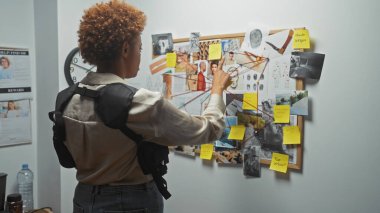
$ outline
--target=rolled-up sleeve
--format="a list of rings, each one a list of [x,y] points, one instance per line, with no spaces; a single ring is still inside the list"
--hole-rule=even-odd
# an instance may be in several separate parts
[[[207,107],[201,116],[193,116],[183,111],[178,109],[171,103],[162,97],[154,99],[157,101],[150,101],[149,106],[145,106],[144,113],[140,111],[140,119],[136,120],[130,119],[129,127],[133,130],[142,135],[150,141],[163,145],[171,146],[180,145],[193,145],[213,142],[220,137],[225,127],[224,118],[225,105],[221,96],[220,95],[212,94]],[[135,114],[132,107],[131,112],[131,117]],[[147,119],[145,125],[145,129],[144,127],[144,119]],[[150,100],[154,100],[152,96]]]

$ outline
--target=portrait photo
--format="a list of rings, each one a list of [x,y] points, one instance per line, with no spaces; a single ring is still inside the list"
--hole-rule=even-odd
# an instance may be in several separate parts
[[[171,33],[168,33],[164,34],[156,34],[152,35],[153,53],[154,56],[164,55],[169,52],[172,52],[173,50],[173,40],[172,35]]]

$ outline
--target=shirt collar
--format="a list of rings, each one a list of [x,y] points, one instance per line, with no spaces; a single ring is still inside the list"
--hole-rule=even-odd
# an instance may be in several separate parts
[[[125,80],[118,76],[114,74],[110,73],[105,73],[89,72],[86,77],[82,79],[81,83],[83,84],[90,85],[101,85],[115,83],[125,83]]]

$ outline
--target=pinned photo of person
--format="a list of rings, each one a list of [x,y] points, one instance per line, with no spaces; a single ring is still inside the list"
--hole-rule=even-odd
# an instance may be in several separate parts
[[[240,48],[240,40],[238,39],[226,39],[221,41],[222,49],[222,55],[224,55],[230,52],[238,52]]]
[[[199,52],[200,51],[199,46],[199,41],[200,33],[198,32],[192,32],[190,35],[189,41],[190,43],[190,51],[191,53],[195,52]]]
[[[3,57],[0,57],[0,79],[12,79],[13,77],[13,72],[10,67],[11,67],[11,63],[9,58],[5,56],[1,56]]]
[[[310,79],[319,80],[320,78],[323,65],[325,56],[324,54],[315,53],[307,52],[292,52],[290,60],[290,69],[289,76],[293,78]]]
[[[186,90],[195,91],[197,91],[198,71],[198,67],[197,65],[192,63],[192,59],[189,51],[190,49],[189,42],[186,42],[182,43],[176,43],[173,50],[176,54],[177,55],[176,62],[175,73],[185,73],[186,75]]]
[[[168,33],[164,34],[156,34],[152,35],[153,53],[154,56],[164,55],[169,52],[172,52],[173,50],[173,42],[172,35],[171,33]]]
[[[235,56],[235,51],[237,54],[240,48],[240,40],[238,39],[229,39],[227,40],[223,40],[221,41],[222,47],[222,65],[224,66],[233,65],[237,63]]]
[[[208,65],[208,61],[206,60],[201,60],[203,61],[199,61],[198,65],[197,84],[197,91],[205,91],[207,87],[208,88],[207,84],[209,84],[212,82],[208,82],[207,79],[208,73],[207,69]]]
[[[175,70],[176,73],[181,73],[185,72],[188,75],[193,75],[197,74],[198,67],[194,64],[192,63],[192,59],[189,50],[189,44],[187,43],[181,44],[176,44],[174,48],[174,52],[175,52],[177,56],[177,60]]]
[[[10,101],[2,102],[1,103],[0,116],[2,118],[9,118],[24,117],[29,115],[29,102],[22,100],[24,101],[20,101],[8,100]]]
[[[210,61],[209,66],[209,70],[210,70],[207,76],[208,79],[211,80],[213,79],[214,74],[218,68],[219,61],[215,60],[211,60],[213,61]]]
[[[232,65],[236,64],[235,53],[233,51],[229,51],[231,52],[227,52],[226,55],[225,53],[222,59],[223,65],[224,66]]]
[[[0,147],[3,146],[13,145],[20,144],[31,143],[32,138],[31,137],[31,130],[30,99],[24,99],[22,100],[16,100],[0,101]]]

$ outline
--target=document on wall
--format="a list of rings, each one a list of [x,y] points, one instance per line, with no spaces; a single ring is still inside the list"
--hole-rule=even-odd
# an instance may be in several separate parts
[[[32,99],[31,84],[31,75],[30,58],[28,49],[12,48],[8,48],[0,47],[0,101],[13,100],[28,99]]]
[[[11,100],[7,101],[0,101],[0,146],[5,146],[22,144],[31,143],[32,141],[31,130],[30,99],[25,99],[23,100],[19,100],[15,101]]]

